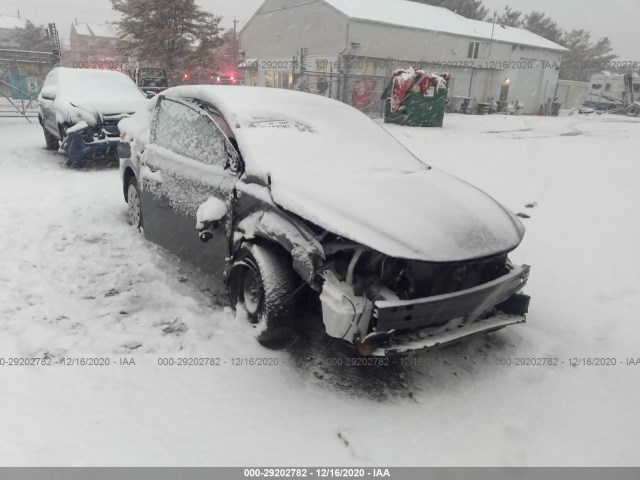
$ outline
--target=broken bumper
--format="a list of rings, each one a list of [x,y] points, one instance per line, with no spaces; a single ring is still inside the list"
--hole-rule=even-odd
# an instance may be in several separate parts
[[[406,354],[416,350],[423,350],[447,344],[468,336],[499,329],[509,325],[525,322],[525,315],[528,311],[529,297],[519,293],[528,281],[530,266],[511,266],[511,271],[498,279],[470,289],[449,294],[409,301],[379,301],[374,303],[372,323],[374,331],[356,343],[359,351],[364,355],[382,356]]]
[[[113,131],[97,127],[87,127],[87,128],[77,131],[68,134],[61,146],[68,160],[69,166],[82,166],[91,161],[107,159],[110,156],[116,154],[118,145],[120,140],[118,131]]]
[[[473,322],[467,323],[463,321],[454,320],[443,326],[423,329],[419,331],[410,333],[390,336],[383,342],[357,344],[358,350],[364,355],[377,357],[405,355],[420,351],[424,352],[447,345],[477,334],[495,331],[510,325],[525,323],[525,317],[498,313],[493,316]]]

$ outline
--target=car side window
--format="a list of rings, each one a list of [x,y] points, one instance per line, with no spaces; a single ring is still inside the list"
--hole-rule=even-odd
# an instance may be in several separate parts
[[[214,124],[205,112],[194,106],[165,97],[160,100],[154,119],[152,135],[152,143],[165,148],[175,153],[206,164],[224,167],[227,161],[224,136]]]

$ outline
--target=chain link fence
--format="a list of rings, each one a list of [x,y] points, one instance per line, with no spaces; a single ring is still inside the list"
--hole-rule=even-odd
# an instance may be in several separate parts
[[[37,117],[37,103],[36,99],[46,76],[57,63],[55,56],[49,52],[41,52],[20,50],[0,49],[0,117],[23,117],[27,119]]]
[[[340,101],[356,108],[372,117],[381,117],[384,112],[384,102],[381,98],[391,79],[391,75],[372,75],[336,73],[328,73],[320,71],[305,71],[302,75],[298,75],[294,81],[293,89],[320,95]]]

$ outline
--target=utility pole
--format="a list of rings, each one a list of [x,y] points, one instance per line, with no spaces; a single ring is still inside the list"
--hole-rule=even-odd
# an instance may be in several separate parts
[[[237,18],[234,18],[233,23],[234,27],[233,28],[233,71],[236,72],[238,67],[239,42],[237,35],[237,26],[239,22]]]
[[[491,39],[489,49],[489,60],[491,60],[493,41],[494,43],[494,37],[495,29],[497,21],[497,11],[494,11],[494,16],[492,30]]]

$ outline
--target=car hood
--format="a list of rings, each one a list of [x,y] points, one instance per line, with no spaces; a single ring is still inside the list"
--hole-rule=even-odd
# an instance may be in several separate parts
[[[103,115],[112,116],[131,114],[145,105],[146,98],[133,100],[129,99],[121,100],[115,100],[111,99],[103,100],[93,100],[90,102],[82,102],[74,103],[77,107],[91,111],[95,111]]]
[[[394,172],[373,172],[362,175],[344,174],[329,176],[296,172],[272,172],[271,189],[274,201],[283,208],[329,231],[392,257],[434,262],[447,262],[462,261],[490,256],[511,251],[519,245],[524,235],[524,228],[519,220],[508,210],[482,191],[463,181],[435,169],[410,173]]]

